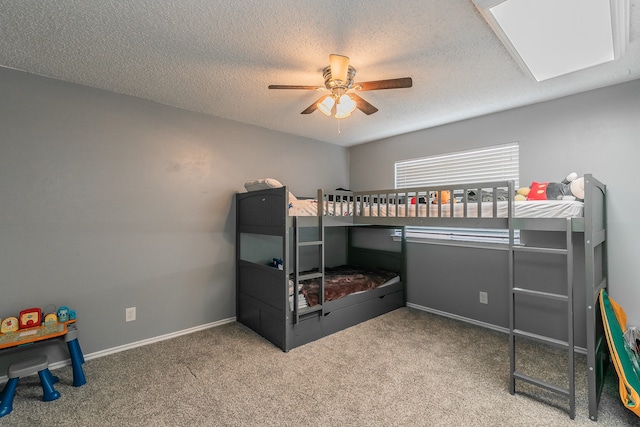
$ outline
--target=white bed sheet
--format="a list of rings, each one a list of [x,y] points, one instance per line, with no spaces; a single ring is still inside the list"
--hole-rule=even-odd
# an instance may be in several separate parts
[[[316,200],[312,199],[305,199],[303,200],[298,200],[290,201],[289,208],[289,216],[318,216],[318,204]],[[324,210],[326,215],[331,216],[354,216],[354,209],[353,204],[345,201],[339,202],[328,201],[330,202],[325,202],[325,206]]]
[[[359,213],[360,205],[353,206],[347,202],[325,202],[325,212],[330,216],[354,216],[354,210],[360,216],[385,217],[427,217],[427,208],[429,212],[428,217],[438,217],[438,205],[430,204],[409,205],[408,211],[406,205],[365,204],[363,212]],[[556,218],[583,217],[584,203],[579,201],[547,200],[543,201],[514,201],[515,217],[528,218]],[[295,200],[290,203],[289,216],[316,216],[318,211],[318,204],[316,200]],[[442,205],[440,217],[465,217],[463,203],[455,203],[452,216],[450,205]],[[486,202],[481,205],[481,216],[487,218],[493,217],[493,203]],[[507,217],[508,205],[506,201],[497,202],[497,217]],[[473,218],[478,217],[478,203],[468,203],[466,217]],[[416,215],[416,206],[418,210]]]

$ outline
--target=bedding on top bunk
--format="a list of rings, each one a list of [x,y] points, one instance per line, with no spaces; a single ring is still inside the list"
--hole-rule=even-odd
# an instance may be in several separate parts
[[[438,205],[422,203],[409,205],[407,210],[407,204],[376,204],[364,203],[362,211],[359,203],[325,201],[323,210],[330,216],[351,216],[355,214],[360,216],[383,217],[427,217],[427,209],[429,217],[451,217],[451,205],[442,203],[440,215],[438,215]],[[514,201],[515,217],[530,218],[554,218],[583,217],[584,203],[580,201],[558,200],[552,200],[542,201],[537,200],[533,201]],[[299,200],[290,201],[289,216],[318,216],[318,202],[314,200]],[[481,206],[481,217],[491,218],[493,214],[493,202],[483,202]],[[507,217],[508,207],[508,202],[500,200],[497,204],[497,217]],[[473,202],[466,205],[467,209],[466,217],[478,217],[478,204]],[[453,209],[453,217],[464,217],[464,203],[455,203]]]
[[[303,199],[299,200],[294,194],[288,191],[289,211],[289,216],[318,216],[318,211],[317,200],[313,199]],[[245,189],[249,192],[283,187],[283,184],[277,180],[272,178],[263,178],[261,179],[251,180],[244,183]],[[325,215],[353,216],[353,204],[345,200],[338,202],[333,200],[329,202],[331,205],[331,211],[325,210]]]
[[[456,202],[453,206],[453,215],[451,215],[451,204],[442,204],[440,214],[438,216],[438,204],[425,204],[409,205],[408,211],[405,204],[398,205],[397,214],[395,205],[382,204],[380,211],[376,204],[370,208],[365,205],[362,216],[410,217],[412,216],[427,217],[427,208],[429,217],[465,217],[465,204]],[[515,217],[552,218],[583,217],[583,202],[573,201],[550,200],[548,201],[514,201]],[[493,202],[482,202],[480,210],[480,216],[488,218],[493,217]],[[479,217],[479,212],[478,204],[474,202],[466,204],[466,217]],[[508,202],[500,200],[497,204],[497,217],[503,218],[508,216]]]
[[[324,278],[324,296],[325,302],[335,300],[353,294],[366,291],[399,282],[400,278],[397,272],[375,268],[367,268],[344,265],[338,267],[326,268]],[[317,305],[319,301],[320,278],[302,280],[299,284],[299,293],[304,296],[304,301],[299,301],[298,307],[311,306]],[[294,287],[291,285],[290,293]]]
[[[289,202],[289,216],[318,216],[318,203],[316,199],[297,199]],[[324,205],[324,214],[330,216],[354,216],[354,206],[353,202],[341,201],[336,202],[332,201],[326,201]]]
[[[465,216],[465,203],[454,203],[452,214],[450,204],[441,204],[439,213],[437,204],[427,203],[408,204],[403,203],[393,204],[360,203],[352,200],[348,201],[343,197],[322,201],[324,215],[331,216],[395,217],[435,217],[474,218],[479,216],[477,200],[478,196],[474,191],[470,191]],[[527,200],[514,202],[515,217],[526,218],[554,218],[583,217],[584,202],[572,200]],[[289,191],[289,216],[318,216],[318,201],[314,199],[298,199]],[[266,178],[246,182],[244,186],[247,191],[254,191],[258,190],[284,187],[280,182],[272,178]],[[493,193],[483,191],[481,195],[483,202],[480,206],[480,217],[491,218],[493,214]],[[505,199],[507,196],[502,189],[496,189],[497,200],[497,217],[504,218],[508,216],[508,203]]]

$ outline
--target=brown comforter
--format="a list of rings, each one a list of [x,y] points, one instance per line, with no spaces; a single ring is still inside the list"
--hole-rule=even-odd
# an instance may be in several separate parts
[[[342,266],[338,267],[325,269],[324,292],[325,301],[329,301],[337,299],[356,292],[364,291],[376,288],[397,276],[398,273],[381,269],[356,267],[350,266]],[[302,292],[306,299],[309,306],[313,306],[318,304],[318,296],[320,283],[319,279],[301,280],[302,288]]]

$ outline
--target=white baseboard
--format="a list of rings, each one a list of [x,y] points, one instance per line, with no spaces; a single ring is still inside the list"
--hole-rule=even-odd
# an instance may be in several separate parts
[[[406,303],[407,307],[415,308],[416,309],[434,314],[468,323],[500,332],[507,334],[509,334],[509,329],[507,328],[479,321],[461,316],[446,312],[411,303]],[[575,346],[574,348],[575,352],[579,353],[586,354],[587,352],[586,348]]]
[[[163,335],[111,348],[83,355],[85,360],[85,361],[105,356],[127,350],[170,339],[226,324],[235,322],[237,318],[234,317],[209,323]],[[71,365],[70,359],[63,360],[49,364],[49,369],[55,369]],[[6,374],[0,377],[0,383],[6,383],[8,379]]]
[[[170,339],[215,327],[225,324],[235,322],[237,318],[233,317],[230,318],[198,326],[151,338],[99,351],[84,355],[85,360],[89,360],[131,349]],[[66,365],[70,364],[70,360],[68,360]]]
[[[479,321],[450,313],[415,304],[411,303],[406,303],[407,307],[415,308],[416,309],[445,317],[451,318],[457,320],[476,325],[482,327],[498,331],[498,332],[509,333],[509,329],[507,328]]]

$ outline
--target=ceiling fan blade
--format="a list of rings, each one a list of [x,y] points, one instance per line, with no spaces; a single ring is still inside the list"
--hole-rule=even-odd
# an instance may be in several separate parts
[[[384,80],[366,82],[356,83],[362,88],[358,89],[364,91],[373,90],[392,89],[403,88],[407,88],[412,87],[412,80],[409,76],[404,78],[400,78]]]
[[[324,89],[324,86],[314,86],[292,85],[269,85],[268,88],[271,89],[292,89],[309,90],[313,90]]]
[[[356,94],[350,93],[349,96],[356,102],[357,108],[361,110],[363,112],[368,115],[372,114],[378,111],[378,109],[368,102]]]
[[[310,114],[316,110],[318,109],[317,104],[323,102],[329,96],[328,94],[323,96],[317,100],[303,111],[302,110],[301,114]]]

